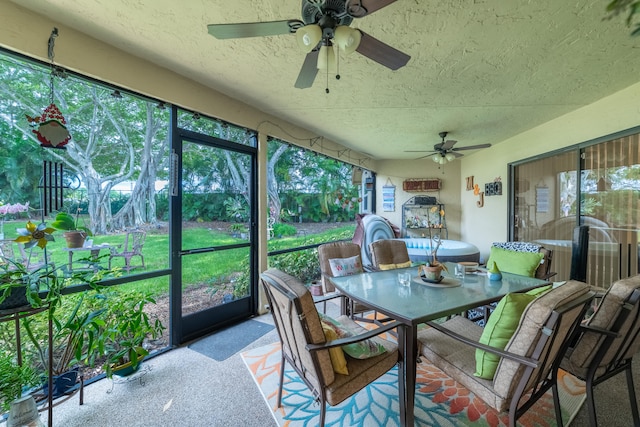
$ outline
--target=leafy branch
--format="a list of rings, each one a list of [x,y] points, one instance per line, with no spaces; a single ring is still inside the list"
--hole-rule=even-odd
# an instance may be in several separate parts
[[[640,0],[613,0],[608,4],[606,9],[608,13],[607,19],[611,19],[616,16],[627,13],[626,25],[630,27],[633,25],[634,16],[638,13],[640,13]],[[640,35],[640,22],[635,22],[635,29],[631,33],[632,36],[636,36]]]

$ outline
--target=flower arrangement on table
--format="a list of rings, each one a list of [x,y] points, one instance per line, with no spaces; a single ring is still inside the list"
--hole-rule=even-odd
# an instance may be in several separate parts
[[[446,266],[437,260],[437,251],[442,243],[441,234],[443,226],[442,225],[445,214],[444,209],[438,209],[438,206],[434,206],[430,208],[426,221],[426,228],[428,229],[429,237],[429,248],[427,251],[427,260],[426,267],[434,267],[447,271]],[[432,214],[438,218],[437,222],[431,220]]]

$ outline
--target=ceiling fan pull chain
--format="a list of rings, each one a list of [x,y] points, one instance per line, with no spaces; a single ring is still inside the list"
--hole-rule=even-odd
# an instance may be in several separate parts
[[[326,69],[326,88],[325,90],[326,94],[329,94],[330,92],[328,85],[329,79],[329,49],[326,49],[325,51],[327,56],[326,61],[327,66]]]

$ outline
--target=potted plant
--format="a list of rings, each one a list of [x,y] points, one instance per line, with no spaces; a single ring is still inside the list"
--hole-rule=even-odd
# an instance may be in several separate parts
[[[75,248],[82,247],[87,236],[92,236],[92,232],[89,228],[78,225],[80,209],[78,209],[75,218],[67,212],[59,212],[52,223],[51,226],[56,229],[65,231],[63,234],[69,248]]]
[[[0,406],[3,413],[10,412],[7,426],[27,425],[40,419],[34,398],[31,394],[22,395],[31,388],[39,384],[39,377],[32,367],[26,364],[19,365],[11,355],[3,354],[0,357]]]
[[[240,223],[232,223],[229,228],[231,232],[232,237],[239,237],[245,239],[246,239],[248,231],[247,227],[244,224]]]
[[[7,310],[30,305],[33,307],[39,307],[42,302],[39,296],[41,272],[49,269],[48,264],[35,269],[11,259],[3,258],[3,262],[0,266],[0,310]],[[37,246],[44,250],[48,242],[55,240],[51,233],[56,230],[47,226],[45,222],[37,225],[28,220],[25,228],[17,228],[18,237],[14,240],[16,243],[23,244],[25,249],[31,249]]]
[[[119,291],[107,296],[107,302],[108,310],[105,339],[106,359],[103,368],[108,378],[112,378],[113,375],[126,376],[137,371],[142,361],[149,353],[146,347],[148,340],[159,338],[165,328],[159,319],[151,320],[144,310],[146,305],[156,303],[152,297],[139,291]]]
[[[39,280],[47,289],[42,301],[48,305],[45,313],[52,321],[52,348],[42,343],[48,343],[48,331],[45,331],[44,322],[38,322],[36,317],[25,318],[23,324],[28,337],[43,369],[48,370],[49,362],[49,352],[52,353],[53,362],[50,372],[53,378],[53,396],[57,397],[65,393],[76,384],[80,365],[93,366],[95,362],[102,354],[104,341],[103,337],[104,318],[106,311],[99,281],[107,274],[117,273],[119,270],[103,270],[96,272],[76,272],[69,276],[60,268],[51,270],[39,271]],[[64,295],[62,290],[73,284],[85,284],[92,288],[81,293]],[[48,393],[48,385],[44,395]]]

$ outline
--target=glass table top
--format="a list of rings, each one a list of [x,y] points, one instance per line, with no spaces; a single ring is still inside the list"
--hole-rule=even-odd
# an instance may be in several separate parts
[[[467,273],[463,279],[453,276],[455,263],[446,263],[449,272],[443,271],[444,279],[438,284],[424,283],[418,276],[418,267],[363,273],[350,276],[331,278],[331,282],[343,293],[395,319],[407,324],[415,324],[457,313],[495,301],[510,292],[524,292],[549,283],[548,281],[503,272],[501,281],[489,281],[485,271],[480,270],[476,273]],[[410,271],[412,279],[409,286],[401,285],[397,273]]]

